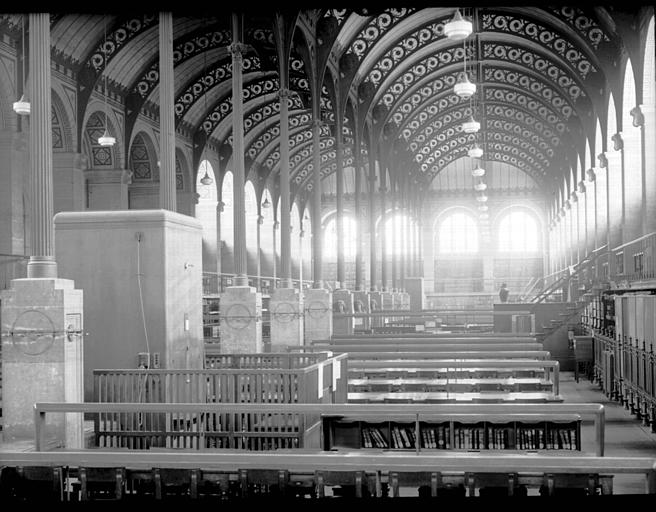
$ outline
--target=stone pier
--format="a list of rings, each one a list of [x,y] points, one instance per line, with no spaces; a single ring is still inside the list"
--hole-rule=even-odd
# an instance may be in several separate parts
[[[269,305],[270,317],[270,329],[271,351],[274,352],[284,351],[284,346],[303,346],[304,338],[303,305],[303,298],[297,289],[293,288],[276,288],[272,294]]]
[[[305,291],[304,301],[305,313],[305,344],[308,345],[314,340],[325,340],[330,339],[333,333],[332,302],[332,294],[329,290],[321,288],[310,288]]]
[[[354,311],[353,295],[351,291],[346,289],[338,289],[333,292],[333,315],[340,313],[352,314]],[[352,335],[354,328],[354,318],[350,317],[346,318],[342,317],[333,317],[333,333],[343,335]]]
[[[231,286],[220,296],[220,329],[221,353],[263,353],[262,334],[262,302],[261,293],[256,291],[255,287],[245,286]]]

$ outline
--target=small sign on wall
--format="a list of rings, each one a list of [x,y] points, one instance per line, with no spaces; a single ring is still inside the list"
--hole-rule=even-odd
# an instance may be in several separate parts
[[[425,330],[425,326],[421,324],[417,324],[416,326],[415,324],[415,331],[418,332],[423,332]]]

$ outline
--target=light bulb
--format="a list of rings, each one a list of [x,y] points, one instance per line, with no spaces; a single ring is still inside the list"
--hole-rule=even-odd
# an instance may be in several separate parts
[[[213,182],[213,180],[208,174],[206,169],[204,177],[199,181],[204,185],[211,185]]]
[[[488,198],[487,197],[486,195],[482,194],[478,196],[477,195],[476,200],[479,202],[486,202]]]
[[[13,109],[17,114],[22,115],[29,115],[31,112],[31,107],[30,102],[26,101],[23,94],[18,101],[13,103]]]
[[[474,158],[478,158],[482,157],[483,153],[483,149],[481,148],[476,144],[474,144],[474,146],[469,149],[468,152],[468,156]]]
[[[474,189],[477,191],[482,191],[486,190],[487,186],[485,183],[477,183],[476,185],[475,183]]]
[[[470,98],[476,91],[476,84],[470,82],[465,72],[460,77],[457,82],[454,86],[454,93],[461,98],[464,99]]]
[[[473,29],[472,23],[462,18],[459,10],[456,10],[455,14],[452,20],[444,24],[444,34],[448,39],[456,41],[464,39],[472,33]]]
[[[108,133],[107,129],[106,128],[102,136],[98,138],[98,143],[102,146],[112,146],[116,143],[116,139]]]
[[[480,177],[484,175],[485,173],[485,169],[484,169],[479,166],[478,166],[470,172],[472,173],[472,176],[476,177]]]
[[[478,206],[478,210],[482,212],[484,212],[488,210],[488,206],[484,204],[482,204]]]

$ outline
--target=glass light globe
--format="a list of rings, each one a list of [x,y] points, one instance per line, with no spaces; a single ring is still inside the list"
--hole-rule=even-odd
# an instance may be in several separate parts
[[[477,191],[482,191],[486,190],[487,186],[485,183],[477,183],[476,185],[475,183],[474,189]]]
[[[469,120],[465,122],[462,124],[462,128],[465,133],[475,133],[479,131],[480,127],[480,123],[474,120],[474,119],[471,115],[469,119]]]
[[[476,144],[474,144],[474,146],[469,149],[468,152],[468,156],[472,158],[478,158],[482,157],[483,153],[483,149],[481,148]]]
[[[17,114],[22,115],[29,115],[31,112],[31,106],[29,102],[25,100],[24,96],[23,94],[18,101],[13,103],[13,109]]]
[[[487,213],[481,213],[480,215],[479,213],[479,218],[482,219],[487,219],[489,218],[489,214]]]
[[[116,139],[108,133],[107,129],[106,128],[102,136],[98,138],[98,143],[102,146],[112,146],[116,143]]]
[[[471,22],[464,19],[457,9],[452,20],[444,24],[444,34],[449,40],[458,41],[464,39],[470,35],[473,30],[473,26]]]
[[[470,172],[472,173],[472,176],[476,177],[480,177],[484,175],[485,173],[485,169],[484,169],[479,166],[478,166]]]
[[[465,72],[460,77],[457,82],[454,86],[454,93],[462,99],[466,99],[472,96],[476,91],[476,84],[470,82]]]
[[[487,197],[486,195],[482,194],[478,196],[477,195],[476,200],[479,202],[486,202],[488,198]]]
[[[482,212],[484,212],[488,210],[488,206],[484,204],[482,204],[478,206],[478,210]]]

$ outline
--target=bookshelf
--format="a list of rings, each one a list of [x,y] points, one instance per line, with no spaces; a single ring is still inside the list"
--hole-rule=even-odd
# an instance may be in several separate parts
[[[403,450],[422,451],[426,450],[463,451],[497,450],[562,452],[569,451],[581,451],[581,419],[579,415],[569,414],[550,416],[546,419],[523,417],[519,419],[508,421],[500,417],[490,420],[473,417],[469,420],[460,419],[442,420],[421,420],[417,417],[414,421],[402,418],[384,420],[380,418],[357,419],[346,417],[324,416],[322,421],[323,435],[323,449],[335,451],[346,449]]]

